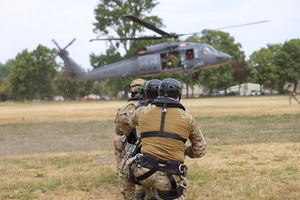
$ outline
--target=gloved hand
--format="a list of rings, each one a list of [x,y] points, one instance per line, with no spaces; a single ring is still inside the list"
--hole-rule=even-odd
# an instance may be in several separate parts
[[[137,140],[136,133],[136,129],[135,128],[133,129],[132,130],[129,134],[130,135],[126,136],[127,138],[127,142],[131,144],[135,144]]]

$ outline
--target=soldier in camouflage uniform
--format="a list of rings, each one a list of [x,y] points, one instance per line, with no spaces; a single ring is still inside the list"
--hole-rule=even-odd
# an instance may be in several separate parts
[[[294,98],[298,103],[299,105],[300,103],[297,99],[296,96],[296,95],[294,91],[294,89],[291,83],[288,83],[288,85],[287,89],[290,93],[289,102],[291,105],[291,99]]]
[[[157,98],[158,94],[158,88],[161,81],[157,79],[154,79],[150,80],[146,83],[139,89],[141,89],[140,93],[144,96],[143,100],[141,100],[139,104],[135,109],[135,111],[140,108],[149,104],[150,104]],[[144,200],[145,196],[146,190],[145,186],[141,185],[135,185],[135,188],[136,200]],[[123,132],[127,132],[127,133],[131,132],[132,128],[128,123],[124,123],[123,122],[122,127]],[[140,127],[136,126],[136,132],[137,140],[140,140],[139,128]],[[129,156],[135,156],[133,155],[127,155],[122,159],[126,159]],[[133,111],[129,116],[128,118],[132,117],[130,116],[134,113]],[[134,195],[132,192],[131,195]]]
[[[122,124],[127,123],[128,123],[128,116],[134,111],[136,107],[142,99],[143,98],[141,94],[139,92],[139,87],[141,87],[145,82],[146,84],[146,80],[142,79],[135,79],[130,85],[130,87],[131,97],[126,104],[121,107],[118,111],[115,118],[115,133],[118,135],[113,139],[115,149],[115,153],[117,166],[117,173],[118,175],[119,171],[118,167],[121,161],[122,157],[122,144],[121,140],[124,135],[124,134],[122,130]]]
[[[182,89],[181,84],[174,79],[166,79],[159,85],[159,97],[150,105],[138,109],[132,116],[129,123],[133,127],[138,125],[143,143],[141,153],[134,157],[122,161],[120,166],[122,167],[119,177],[119,187],[125,199],[131,199],[134,192],[134,182],[138,182],[143,185],[151,187],[158,191],[160,199],[187,199],[183,193],[184,184],[186,167],[184,164],[184,155],[194,158],[199,158],[205,155],[206,151],[206,143],[199,127],[195,119],[185,111],[183,105],[179,103]],[[191,146],[185,148],[185,143],[188,138],[191,142]],[[129,134],[125,130],[124,134]]]

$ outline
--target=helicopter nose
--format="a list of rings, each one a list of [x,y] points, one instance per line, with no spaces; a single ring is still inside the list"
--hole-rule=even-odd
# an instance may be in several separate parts
[[[231,56],[229,54],[223,53],[222,52],[223,62],[229,62],[231,60]]]
[[[226,62],[230,61],[231,57],[230,55],[222,52],[220,52],[220,53],[216,55],[216,60],[221,63],[228,63]]]

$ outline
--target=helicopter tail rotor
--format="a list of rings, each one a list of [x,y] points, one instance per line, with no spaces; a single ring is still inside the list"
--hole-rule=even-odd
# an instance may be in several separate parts
[[[71,45],[76,39],[75,37],[69,44],[62,49],[60,47],[57,42],[53,39],[52,38],[52,42],[56,45],[59,50],[47,63],[48,64],[50,64],[56,57],[58,55],[62,53],[63,54],[67,54],[68,56],[68,53],[65,49]]]

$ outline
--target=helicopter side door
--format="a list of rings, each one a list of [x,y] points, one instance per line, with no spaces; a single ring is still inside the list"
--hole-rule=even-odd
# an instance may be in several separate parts
[[[156,73],[160,71],[160,63],[159,54],[152,54],[154,55],[150,55],[140,56],[137,58],[139,71],[141,75],[145,74],[149,74]]]
[[[192,49],[187,49],[183,52],[181,54],[181,59],[183,60],[183,64],[184,62],[186,66],[185,68],[192,68],[197,62],[199,58],[199,55],[198,48],[190,48]]]

